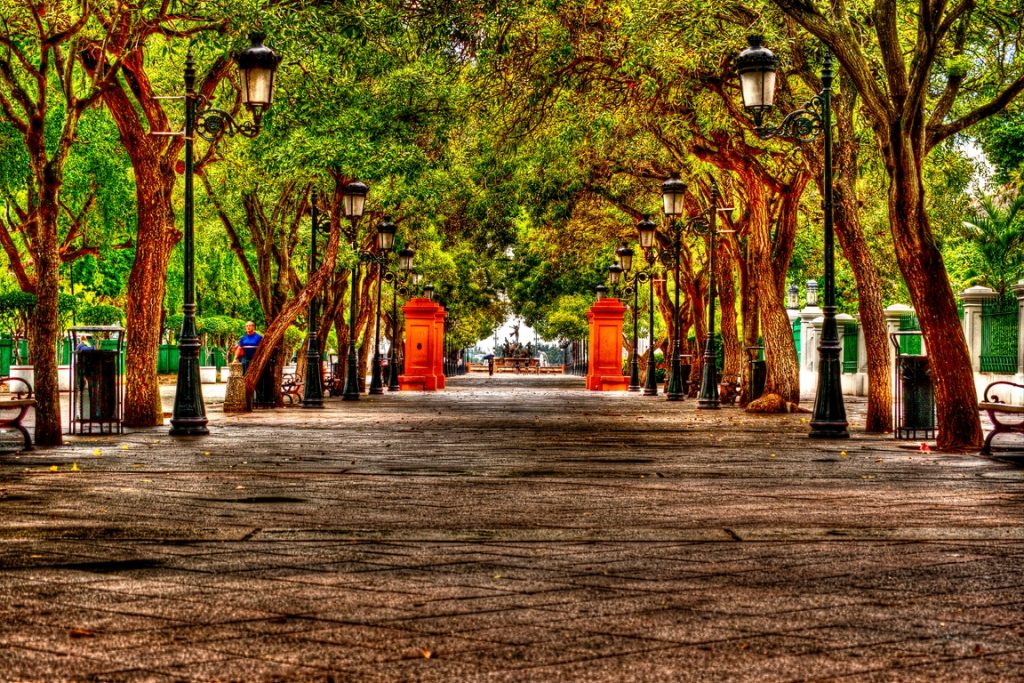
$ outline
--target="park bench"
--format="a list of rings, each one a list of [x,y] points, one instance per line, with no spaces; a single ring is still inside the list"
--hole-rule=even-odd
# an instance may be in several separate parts
[[[24,451],[32,450],[32,444],[30,435],[26,428],[21,424],[30,407],[36,407],[36,401],[33,397],[33,391],[31,386],[25,379],[18,377],[0,377],[0,383],[6,384],[14,397],[4,400],[0,400],[0,429],[11,428],[18,430],[24,438]],[[19,382],[25,385],[25,389],[15,389],[10,382]]]
[[[983,401],[979,403],[979,408],[987,412],[989,418],[993,425],[993,430],[987,435],[981,453],[987,455],[991,453],[991,442],[996,435],[1002,433],[1015,433],[1024,434],[1024,406],[1011,405],[1005,402],[997,395],[990,393],[993,388],[999,385],[1005,385],[1009,388],[1024,389],[1024,385],[1006,381],[997,381],[989,384],[984,391]],[[1022,420],[1015,422],[1003,422],[1000,416],[1018,416]]]
[[[281,394],[283,399],[287,400],[288,404],[291,405],[300,401],[302,397],[303,384],[295,374],[286,374],[282,376],[281,389]]]

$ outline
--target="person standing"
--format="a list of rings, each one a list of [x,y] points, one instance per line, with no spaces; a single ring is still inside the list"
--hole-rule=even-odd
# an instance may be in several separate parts
[[[258,346],[262,340],[262,336],[255,331],[255,324],[252,320],[245,322],[245,334],[239,340],[236,352],[236,358],[241,361],[244,374],[247,369],[248,363],[252,360]]]

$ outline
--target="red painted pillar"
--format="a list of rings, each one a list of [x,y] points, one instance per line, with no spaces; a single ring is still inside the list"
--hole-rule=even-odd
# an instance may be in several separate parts
[[[432,300],[424,298],[412,298],[402,307],[405,318],[405,363],[404,374],[399,376],[399,384],[401,391],[414,390],[433,391],[444,387],[442,367],[439,362],[442,351],[439,347],[440,339],[437,335],[437,321],[440,314],[442,322],[445,314],[440,306]],[[438,375],[442,381],[438,385]]]
[[[622,338],[625,307],[617,298],[605,298],[595,303],[588,313],[588,317],[590,333],[588,374],[586,379],[588,389],[598,391],[624,390],[628,389],[630,378],[622,374],[623,354]]]
[[[437,388],[442,389],[446,388],[446,379],[444,373],[444,329],[447,313],[443,306],[438,305],[438,310],[435,316],[435,346],[436,352],[434,368],[435,374],[435,380]]]

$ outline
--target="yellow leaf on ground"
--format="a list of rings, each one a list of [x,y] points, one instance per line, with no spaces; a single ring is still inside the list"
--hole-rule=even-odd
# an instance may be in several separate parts
[[[57,465],[53,465],[51,466],[50,467],[50,471],[53,472],[57,472],[59,469]]]
[[[73,462],[72,465],[71,470],[72,472],[76,472],[80,471],[77,462]]]
[[[420,650],[422,655],[425,659],[430,659],[434,656],[431,650],[424,648]]]
[[[96,456],[100,456],[102,452],[101,449],[98,448],[94,450],[93,453]]]

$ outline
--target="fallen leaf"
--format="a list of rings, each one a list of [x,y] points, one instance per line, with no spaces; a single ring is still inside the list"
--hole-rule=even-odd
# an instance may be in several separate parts
[[[208,457],[212,454],[208,451],[204,451],[203,454],[204,457]]]
[[[93,451],[93,455],[98,456],[100,456],[102,452],[100,448],[99,450],[98,448]]]
[[[49,468],[51,472],[57,472],[59,469],[57,465],[53,465]]]
[[[920,450],[923,452],[929,452],[932,450],[926,442],[922,442],[920,446]]]
[[[430,659],[433,657],[433,653],[430,649],[422,648],[421,651],[422,656],[426,659]]]
[[[81,628],[74,628],[69,630],[69,636],[74,639],[87,638],[94,638],[96,634],[92,631],[87,629]]]
[[[777,456],[777,454],[773,453],[770,456],[770,458],[776,458]]]
[[[840,456],[842,459],[846,459],[848,456],[846,451],[845,450],[840,452]]]
[[[127,444],[122,444],[121,447],[122,450],[129,450],[129,445]]]
[[[153,480],[147,479],[142,479],[141,482],[144,483],[153,483]]]
[[[500,574],[495,574],[493,578],[497,580],[498,580],[502,579],[502,575]]]
[[[76,472],[80,471],[77,462],[73,462],[72,465],[71,470],[72,472]]]
[[[242,486],[240,485],[235,487],[235,490],[244,490],[245,488],[245,486]]]

